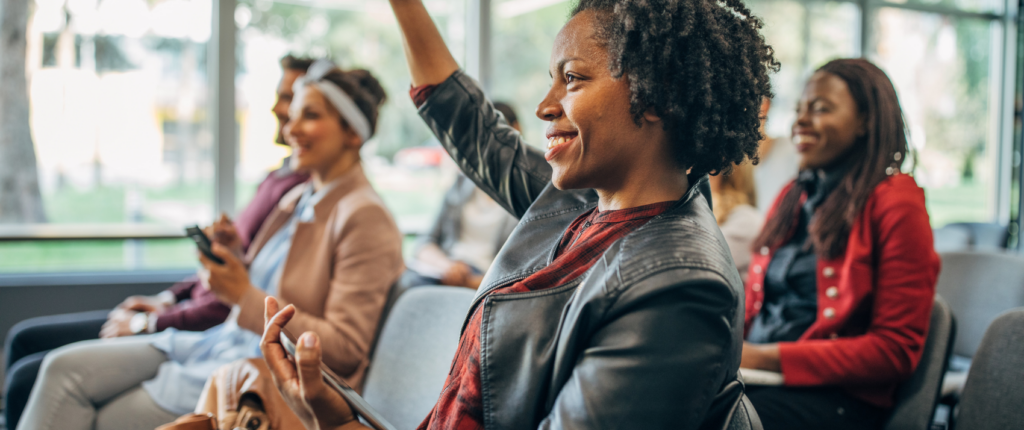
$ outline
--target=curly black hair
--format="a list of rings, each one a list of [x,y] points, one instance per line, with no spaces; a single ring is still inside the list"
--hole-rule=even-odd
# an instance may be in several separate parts
[[[609,68],[615,78],[628,76],[631,93],[631,112],[638,126],[644,112],[651,107],[662,120],[676,143],[673,149],[679,165],[690,168],[690,172],[698,175],[728,172],[733,164],[749,159],[756,164],[758,143],[761,139],[759,109],[763,98],[772,96],[769,72],[779,71],[779,64],[760,32],[763,23],[739,0],[579,0],[570,16],[589,10],[597,12],[601,23],[596,33],[605,44],[610,56]]]

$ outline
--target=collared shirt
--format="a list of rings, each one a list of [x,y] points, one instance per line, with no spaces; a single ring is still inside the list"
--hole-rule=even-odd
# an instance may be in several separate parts
[[[488,295],[519,293],[546,289],[563,285],[584,274],[614,242],[670,208],[676,202],[670,201],[626,209],[602,212],[592,209],[575,220],[563,236],[557,248],[554,260],[549,266],[516,283],[493,290]],[[482,307],[477,305],[461,337],[458,350],[440,398],[424,421],[420,424],[419,429],[483,429],[483,418],[480,375],[480,361],[481,353],[480,334],[482,319]]]
[[[763,307],[748,330],[747,341],[754,343],[768,343],[797,341],[817,318],[817,284],[816,273],[817,259],[814,248],[809,238],[808,228],[818,207],[823,203],[846,174],[845,165],[828,170],[805,170],[797,177],[797,182],[803,186],[808,196],[800,210],[798,224],[792,237],[786,244],[777,249],[766,269],[764,285],[765,297]]]

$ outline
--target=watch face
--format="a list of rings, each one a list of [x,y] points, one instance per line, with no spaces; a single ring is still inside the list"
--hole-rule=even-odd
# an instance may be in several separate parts
[[[143,332],[147,328],[148,322],[148,317],[146,313],[141,312],[134,314],[129,323],[130,330],[133,334],[137,334]]]

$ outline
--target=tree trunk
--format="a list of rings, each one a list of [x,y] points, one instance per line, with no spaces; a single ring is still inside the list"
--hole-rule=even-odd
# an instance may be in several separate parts
[[[0,223],[25,223],[46,222],[39,185],[35,152],[30,129],[28,92],[26,74],[26,42],[30,0],[0,0]]]

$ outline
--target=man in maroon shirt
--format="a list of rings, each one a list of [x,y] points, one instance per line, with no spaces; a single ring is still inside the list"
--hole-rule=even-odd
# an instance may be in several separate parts
[[[35,318],[18,323],[8,333],[5,346],[6,364],[3,411],[7,428],[16,428],[45,354],[51,350],[74,342],[99,337],[109,338],[158,332],[170,328],[187,331],[202,331],[224,322],[231,309],[217,300],[211,291],[202,287],[197,277],[193,276],[154,296],[130,296],[112,311],[103,310]],[[275,205],[287,191],[308,179],[307,174],[291,171],[289,159],[285,159],[282,167],[270,173],[259,186],[252,200],[233,222],[245,250]],[[276,144],[288,145],[283,139],[282,128],[288,121],[288,108],[293,96],[293,82],[304,74],[313,60],[294,57],[290,55],[281,60],[283,75],[277,90],[278,99],[272,111],[280,122]]]

